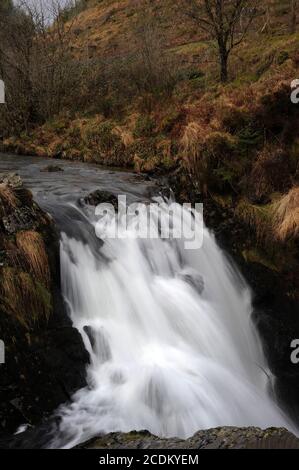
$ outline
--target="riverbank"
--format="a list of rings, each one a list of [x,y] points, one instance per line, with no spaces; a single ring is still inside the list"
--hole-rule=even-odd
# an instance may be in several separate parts
[[[170,177],[169,181],[179,202],[204,202],[204,219],[208,228],[212,230],[219,245],[236,266],[252,290],[253,310],[253,318],[262,341],[265,354],[272,374],[272,391],[281,405],[286,411],[295,423],[299,424],[299,366],[291,362],[291,343],[294,339],[299,338],[299,270],[298,243],[292,250],[292,254],[288,251],[288,247],[279,244],[270,249],[280,259],[293,260],[276,266],[269,258],[269,251],[261,245],[254,230],[235,209],[237,201],[227,196],[221,197],[214,194],[205,195],[195,189],[188,175],[181,176],[180,172],[176,172]]]
[[[89,358],[78,331],[72,327],[60,289],[59,237],[51,217],[40,209],[34,200],[30,191],[24,187],[20,177],[1,173],[0,178],[0,336],[5,345],[5,362],[0,365],[0,437],[16,432],[20,425],[37,425],[58,407],[62,403],[68,400],[75,391],[85,385],[85,368]]]

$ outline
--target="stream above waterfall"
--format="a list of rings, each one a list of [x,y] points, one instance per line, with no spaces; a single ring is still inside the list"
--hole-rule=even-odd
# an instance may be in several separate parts
[[[60,407],[56,413],[60,420],[59,430],[49,447],[69,448],[101,433],[147,429],[154,434],[164,437],[189,437],[198,430],[221,426],[233,426],[286,427],[294,431],[293,427],[274,401],[271,385],[271,378],[260,342],[251,319],[252,310],[251,293],[245,282],[217,245],[213,235],[207,228],[203,228],[203,246],[196,250],[185,249],[184,240],[140,239],[134,236],[134,227],[122,227],[127,236],[120,239],[103,237],[104,228],[95,217],[95,208],[84,203],[84,197],[96,189],[126,196],[129,202],[149,202],[160,192],[157,184],[134,174],[81,163],[59,161],[59,166],[64,170],[56,173],[40,172],[44,167],[54,161],[38,158],[1,155],[0,171],[19,172],[26,186],[31,189],[37,203],[52,215],[61,233],[61,268],[62,290],[73,324],[80,332],[91,359],[87,371],[88,386],[78,391],[69,403]],[[156,199],[166,211],[168,201]]]

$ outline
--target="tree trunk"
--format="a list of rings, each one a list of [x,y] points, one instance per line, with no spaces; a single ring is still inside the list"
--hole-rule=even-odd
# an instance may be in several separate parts
[[[226,83],[228,80],[228,55],[226,51],[220,51],[220,75],[221,81],[222,83]]]

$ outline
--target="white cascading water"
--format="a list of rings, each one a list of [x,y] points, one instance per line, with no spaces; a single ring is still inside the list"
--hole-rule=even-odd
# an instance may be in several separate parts
[[[159,436],[189,437],[198,430],[220,426],[281,426],[293,428],[267,392],[267,367],[257,335],[251,321],[251,293],[217,246],[212,234],[205,227],[203,248],[196,250],[185,250],[183,240],[135,239],[133,226],[126,230],[128,237],[123,239],[106,239],[101,249],[102,258],[97,257],[89,245],[63,234],[61,245],[63,291],[69,305],[74,325],[81,333],[91,358],[87,373],[89,386],[75,393],[71,404],[60,409],[60,434],[51,445],[55,447],[70,447],[101,433],[146,429]],[[98,238],[107,228],[98,223],[96,227]]]

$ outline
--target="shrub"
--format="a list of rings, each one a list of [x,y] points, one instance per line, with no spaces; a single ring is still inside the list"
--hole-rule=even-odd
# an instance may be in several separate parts
[[[258,155],[252,167],[251,173],[248,179],[248,190],[251,199],[255,202],[266,202],[267,198],[274,192],[281,192],[291,185],[289,158],[285,150],[271,146],[266,146]]]
[[[246,199],[241,199],[237,205],[235,209],[235,213],[237,217],[245,223],[252,231],[256,238],[259,243],[266,243],[273,240],[273,233],[272,229],[273,223],[273,212],[271,204],[263,206],[260,206],[252,204]]]
[[[247,156],[258,149],[262,145],[263,141],[263,133],[261,128],[257,128],[251,123],[245,127],[240,130],[237,135],[238,139],[238,150],[241,155]]]
[[[241,133],[243,129],[249,125],[251,118],[250,113],[245,108],[237,107],[233,105],[228,106],[224,106],[219,110],[221,126],[229,133],[234,134]]]
[[[185,128],[180,142],[185,165],[190,173],[198,180],[201,190],[206,193],[209,186],[218,185],[218,189],[224,189],[226,183],[232,184],[235,177],[235,170],[232,157],[235,149],[235,138],[229,134],[216,131],[208,132],[196,122],[190,122]]]

